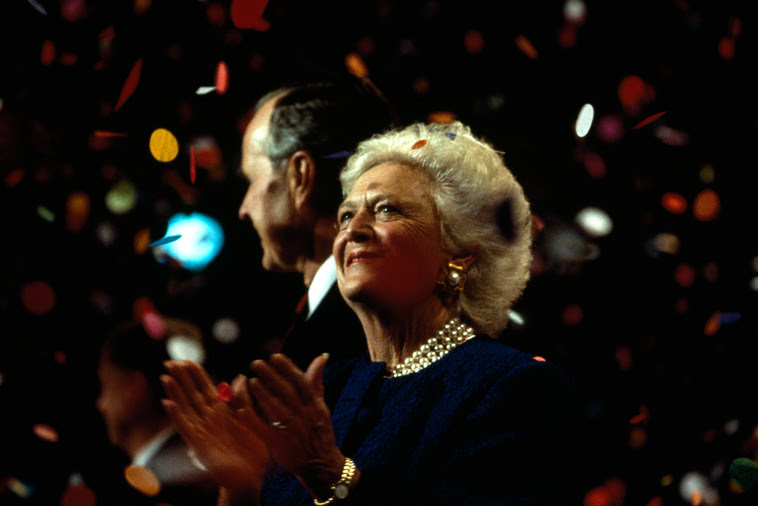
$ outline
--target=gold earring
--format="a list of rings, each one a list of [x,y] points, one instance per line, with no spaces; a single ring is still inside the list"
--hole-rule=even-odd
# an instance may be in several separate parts
[[[467,277],[467,274],[463,267],[451,261],[448,264],[448,271],[443,280],[437,280],[437,284],[441,285],[443,290],[452,294],[462,291]]]

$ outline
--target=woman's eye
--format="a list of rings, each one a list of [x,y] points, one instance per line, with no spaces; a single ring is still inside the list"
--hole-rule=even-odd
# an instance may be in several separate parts
[[[344,227],[349,221],[352,217],[352,213],[348,212],[342,212],[338,217],[338,224],[340,227]]]
[[[386,214],[387,213],[392,213],[397,212],[397,210],[394,206],[388,205],[382,205],[378,207],[378,212]]]

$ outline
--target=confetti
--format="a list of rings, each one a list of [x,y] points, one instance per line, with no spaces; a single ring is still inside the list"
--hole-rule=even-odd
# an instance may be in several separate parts
[[[584,316],[582,308],[577,304],[570,304],[565,307],[562,313],[561,318],[564,324],[568,326],[573,326],[577,325],[582,321]]]
[[[341,151],[326,155],[325,155],[319,158],[326,159],[331,159],[348,158],[354,153],[351,151]]]
[[[150,247],[154,247],[159,246],[173,242],[177,240],[182,237],[181,234],[177,234],[173,235],[167,236],[150,243],[148,246]]]
[[[27,283],[22,287],[21,294],[22,303],[29,313],[38,316],[45,314],[52,310],[56,303],[56,296],[52,287],[47,283],[40,280]]]
[[[538,55],[538,51],[537,50],[528,38],[523,35],[518,35],[515,40],[517,46],[528,58],[533,59],[537,59]]]
[[[708,189],[703,189],[696,197],[693,203],[693,207],[692,211],[695,218],[701,221],[705,222],[714,220],[719,215],[721,207],[719,196],[714,190]]]
[[[464,36],[464,47],[467,53],[473,55],[481,53],[484,48],[485,42],[483,37],[480,31],[476,30],[468,30]]]
[[[137,190],[133,183],[127,180],[122,180],[118,182],[106,193],[105,200],[106,207],[114,214],[119,215],[123,215],[131,211],[136,204],[138,195]]]
[[[745,457],[741,457],[733,460],[729,467],[729,478],[743,491],[747,491],[753,489],[758,482],[758,465],[755,461]]]
[[[216,399],[221,402],[228,403],[232,396],[232,392],[230,384],[227,382],[223,381],[218,384],[216,391]]]
[[[575,222],[588,234],[593,237],[600,237],[608,235],[611,231],[613,227],[613,223],[611,218],[606,212],[599,208],[590,206],[586,207],[579,211],[575,217]]]
[[[48,14],[47,13],[43,6],[39,4],[36,0],[27,0],[29,4],[33,7],[39,12],[44,15]]]
[[[140,57],[133,66],[124,84],[114,109],[114,111],[118,111],[131,96],[134,92],[139,83],[143,61]]]
[[[76,192],[69,195],[66,204],[66,225],[67,229],[73,232],[78,232],[82,230],[88,219],[90,210],[90,198],[86,193],[80,192]]]
[[[651,123],[662,116],[666,114],[666,111],[664,111],[656,114],[652,115],[633,126],[632,129],[635,130],[639,129],[644,126],[650,123]]]
[[[208,94],[214,91],[217,88],[214,86],[200,86],[202,87],[198,87],[195,93],[198,95],[203,95]]]
[[[164,162],[169,162],[175,159],[179,151],[179,147],[177,139],[171,132],[164,128],[157,128],[151,135],[149,143],[150,152],[157,161]]]
[[[124,475],[127,482],[134,488],[143,494],[151,497],[155,496],[160,492],[161,486],[160,482],[152,471],[146,467],[134,465],[128,465],[124,471]]]
[[[190,180],[192,184],[194,184],[196,179],[196,163],[195,150],[194,146],[190,146]]]
[[[99,137],[109,138],[120,137],[124,137],[128,135],[124,133],[123,133],[108,131],[98,130],[94,132],[94,136]]]
[[[41,205],[37,207],[37,214],[42,218],[47,221],[51,223],[55,221],[55,217],[54,213],[47,208]]]
[[[447,132],[445,135],[452,141],[453,140],[456,138],[456,134],[451,132]]]
[[[41,65],[48,66],[52,64],[55,58],[56,52],[56,48],[54,43],[48,39],[43,42],[41,49],[40,58]]]
[[[591,127],[594,117],[594,108],[590,103],[586,103],[581,108],[575,123],[575,134],[580,138],[586,137]]]
[[[205,352],[199,340],[189,336],[178,334],[170,336],[167,340],[166,345],[167,352],[170,358],[177,361],[184,360],[188,360],[202,364],[205,360]]]
[[[143,327],[148,335],[153,339],[158,340],[163,339],[165,332],[165,323],[163,317],[158,313],[154,311],[148,311],[143,316],[141,320]]]
[[[543,357],[539,356],[533,356],[533,360],[543,362],[544,362],[547,360]]]
[[[359,54],[353,52],[346,55],[345,60],[345,65],[349,73],[359,77],[366,78],[370,75],[367,67],[364,61]]]
[[[49,425],[43,424],[35,424],[32,428],[34,434],[39,438],[46,441],[54,443],[59,441],[59,436],[56,430]]]
[[[252,29],[264,32],[270,28],[270,23],[262,18],[263,13],[268,3],[268,0],[232,0],[230,11],[231,18],[234,25],[240,29]]]
[[[83,483],[73,483],[68,486],[61,497],[60,506],[96,506],[96,495],[88,486]]]
[[[230,318],[222,318],[217,320],[212,327],[212,336],[219,342],[227,344],[234,342],[237,340],[240,334],[240,328],[237,322]]]
[[[663,208],[671,213],[676,214],[680,214],[684,213],[687,209],[687,202],[685,198],[678,193],[674,192],[667,192],[662,195],[661,200],[661,204]]]
[[[427,118],[429,122],[438,123],[449,123],[454,122],[457,116],[453,113],[448,111],[436,111],[438,112],[433,112],[429,114]]]
[[[422,139],[418,141],[417,141],[412,145],[411,149],[414,150],[421,148],[427,144],[427,140],[426,139]]]
[[[218,94],[222,95],[226,93],[228,89],[229,83],[229,72],[227,64],[223,61],[221,61],[216,65],[215,80],[215,88]]]

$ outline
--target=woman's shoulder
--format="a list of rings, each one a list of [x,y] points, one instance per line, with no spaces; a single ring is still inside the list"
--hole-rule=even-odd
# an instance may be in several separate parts
[[[466,382],[473,381],[497,381],[506,378],[547,378],[560,383],[571,383],[568,375],[557,365],[542,358],[514,348],[485,335],[479,335],[460,346],[450,356],[446,373],[456,377],[466,378]]]

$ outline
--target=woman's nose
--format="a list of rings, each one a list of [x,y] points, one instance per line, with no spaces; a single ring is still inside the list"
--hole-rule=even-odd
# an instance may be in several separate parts
[[[372,229],[371,225],[372,221],[370,213],[363,209],[362,208],[350,221],[346,229],[347,239],[354,242],[358,242],[363,241],[371,237],[372,233]]]

